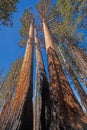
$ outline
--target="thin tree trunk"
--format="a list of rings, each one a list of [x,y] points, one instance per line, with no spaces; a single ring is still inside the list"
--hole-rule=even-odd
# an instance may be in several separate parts
[[[17,128],[17,130],[21,129],[19,130],[30,128],[32,130],[33,128],[33,118],[32,101],[32,81],[33,83],[32,78],[32,70],[33,54],[33,39],[34,29],[34,25],[33,21],[34,23],[33,17],[30,24],[29,35],[29,39],[27,43],[26,48],[25,54],[22,66],[20,74],[20,76],[17,88],[16,95],[15,95],[11,111],[10,113],[8,122],[5,129],[8,130],[16,130]]]
[[[83,130],[84,127],[87,123],[86,121],[87,119],[84,115],[83,117],[83,113],[81,108],[73,93],[67,80],[67,79],[64,74],[60,63],[59,58],[58,58],[54,48],[52,39],[46,23],[43,18],[43,28],[45,40],[46,52],[47,52],[48,60],[49,69],[51,84],[50,89],[51,89],[52,107],[52,127],[51,125],[52,130],[62,130],[62,129],[66,130],[70,130],[72,127],[75,130],[79,129]]]
[[[35,35],[36,51],[36,66],[37,64],[36,73],[37,71],[36,76],[36,81],[35,96],[35,100],[34,98],[35,102],[34,107],[35,108],[34,113],[34,130],[49,130],[48,126],[49,128],[48,119],[49,121],[48,117],[49,113],[48,111],[48,107],[50,107],[50,103],[49,92],[49,87],[48,87],[49,85],[47,80],[46,73],[44,67],[41,53],[39,39],[38,40],[38,35],[35,27]]]
[[[78,80],[75,76],[75,75],[72,70],[73,69],[69,68],[69,71],[75,84],[76,88],[77,89],[79,94],[81,98],[81,101],[86,110],[87,110],[87,96],[83,89],[82,88],[82,87]]]
[[[3,130],[5,128],[6,122],[7,124],[9,114],[11,109],[12,104],[12,100],[13,90],[13,86],[11,91],[10,89],[10,93],[7,95],[6,99],[7,98],[2,110],[1,114],[0,115],[0,129]],[[13,80],[13,84],[14,86],[14,82]]]
[[[14,93],[14,87],[16,87],[16,80],[17,72],[16,74],[18,65],[16,65],[15,68],[15,70],[11,78],[10,79],[11,82],[10,86],[10,90],[7,96],[6,95],[6,100],[1,113],[0,116],[0,129],[3,130],[8,120],[8,117],[11,109],[12,103],[13,102],[12,97]]]
[[[70,40],[66,35],[65,33],[65,37],[67,40],[67,44],[69,48],[70,49],[68,49],[71,54],[73,55],[74,61],[75,61],[77,66],[79,67],[79,72],[82,79],[83,77],[84,81],[84,82],[87,88],[87,83],[86,79],[87,75],[87,63],[86,58],[82,58],[84,57],[82,56],[80,51],[79,50],[76,46],[72,46],[72,44]],[[84,59],[85,59],[85,60],[84,61]]]
[[[12,101],[12,96],[10,95],[8,95],[7,99],[1,113],[0,118],[0,129],[3,130],[4,130],[4,128],[8,120],[8,117],[11,109]]]
[[[60,60],[64,67],[66,67],[66,68],[69,72],[72,77],[72,79],[75,85],[75,89],[77,89],[79,96],[80,94],[81,101],[87,111],[87,96],[80,83],[78,80],[78,77],[77,79],[76,75],[72,69],[71,65],[70,67],[66,60],[59,46],[59,44],[57,48],[58,48],[58,51],[60,55]]]

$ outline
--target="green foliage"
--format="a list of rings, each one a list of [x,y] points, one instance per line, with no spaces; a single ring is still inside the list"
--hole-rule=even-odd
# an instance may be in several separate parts
[[[59,0],[57,3],[58,10],[63,17],[64,20],[69,19],[71,17],[71,13],[73,9],[73,7],[70,1],[71,0]],[[65,12],[65,10],[66,10],[66,11]]]
[[[85,8],[85,6],[87,3],[85,0],[84,1],[74,0],[73,1],[67,0],[58,0],[55,6],[56,7],[52,10],[53,12],[51,13],[55,13],[56,19],[56,21],[54,16],[54,20],[51,21],[53,22],[49,22],[51,32],[54,34],[56,34],[60,40],[60,41],[65,42],[67,41],[65,40],[69,40],[69,42],[73,44],[78,46],[79,42],[80,44],[84,42],[84,39],[81,37],[83,37],[83,33],[81,31],[79,36],[78,32],[79,33],[78,29],[82,27],[85,27],[87,25],[86,22],[87,19],[86,16],[87,5]]]
[[[61,29],[60,36],[61,34],[63,37],[64,33],[68,33],[67,32],[71,34],[72,35],[75,31],[76,27],[75,29],[75,25],[73,26],[74,21],[73,17],[73,13],[74,9],[72,3],[71,4],[70,0],[63,0],[65,1],[61,0],[57,2],[56,7],[56,14],[58,17],[57,22],[53,25],[56,26],[55,29],[58,30],[60,31],[59,29],[57,29],[58,27],[61,28]]]
[[[36,7],[39,13],[41,18],[43,17],[47,22],[50,18],[54,17],[51,15],[53,15],[52,12],[52,8],[53,10],[52,5],[52,0],[46,0],[42,1],[44,0],[39,0],[38,5],[37,3]]]
[[[74,5],[76,1],[72,2],[69,0],[60,0],[60,1],[58,0],[56,4],[57,5],[52,6],[52,0],[44,0],[46,1],[40,0],[38,4],[37,3],[37,8],[41,16],[42,17],[49,23],[50,27],[50,31],[54,33],[59,37],[61,41],[64,41],[65,37],[65,36],[67,33],[72,37],[73,37],[77,27],[76,26],[77,24],[75,23],[80,22],[81,18],[79,15],[79,18],[76,22],[76,18],[74,18]]]
[[[7,25],[5,26],[12,25],[12,19],[11,21],[12,17],[13,12],[16,12],[16,4],[17,4],[19,0],[0,0],[0,24]]]
[[[18,59],[18,60],[12,63],[12,65],[11,65],[9,70],[5,78],[4,79],[1,90],[0,91],[0,108],[3,104],[3,102],[6,98],[8,94],[13,94],[15,89],[16,89],[17,84],[18,82],[20,70],[22,63],[23,59],[21,58]]]
[[[22,26],[20,30],[21,40],[19,41],[19,45],[23,46],[24,45],[26,44],[29,36],[29,28],[32,17],[32,14],[30,13],[30,9],[26,9],[24,12],[24,13],[21,19],[20,20],[22,24]]]

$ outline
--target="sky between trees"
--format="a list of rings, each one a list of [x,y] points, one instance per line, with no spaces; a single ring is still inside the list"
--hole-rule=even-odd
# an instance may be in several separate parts
[[[6,27],[1,25],[0,36],[1,41],[0,48],[1,48],[0,55],[0,61],[1,59],[0,65],[1,63],[0,68],[4,69],[3,70],[3,75],[4,75],[8,72],[9,68],[9,67],[13,61],[15,61],[18,57],[19,56],[23,56],[24,54],[25,48],[20,48],[20,45],[19,47],[18,43],[20,39],[20,36],[19,31],[21,27],[20,18],[22,17],[24,10],[25,9],[31,7],[32,7],[32,11],[35,17],[36,23],[37,25],[39,21],[39,16],[35,8],[35,6],[38,1],[39,0],[34,0],[33,2],[28,0],[24,1],[26,0],[23,0],[19,2],[17,6],[17,13],[16,11],[13,15],[13,19],[12,19],[14,24],[12,28]],[[47,57],[43,54],[45,54],[44,50],[42,49],[43,58],[47,66],[47,61],[45,57]],[[86,43],[86,40],[84,40],[85,44],[83,45],[84,47],[85,49],[87,45]],[[85,34],[86,36],[86,31],[84,31],[84,39],[86,39]],[[77,31],[81,32],[83,30],[79,29]],[[55,3],[56,0],[52,1]]]

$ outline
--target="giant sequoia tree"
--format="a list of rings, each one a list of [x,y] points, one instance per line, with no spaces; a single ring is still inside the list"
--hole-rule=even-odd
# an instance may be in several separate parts
[[[67,48],[70,50],[70,53],[73,57],[73,61],[77,62],[76,63],[76,67],[78,68],[78,72],[79,72],[81,78],[85,84],[86,86],[86,81],[87,73],[86,69],[87,67],[87,63],[85,59],[86,54],[83,50],[83,53],[81,48],[79,48],[80,45],[83,46],[83,37],[84,31],[83,26],[86,26],[85,22],[86,22],[87,19],[86,18],[87,16],[85,11],[87,10],[87,2],[85,1],[79,1],[77,0],[72,2],[68,0],[63,2],[62,0],[59,1],[57,1],[57,3],[55,7],[55,11],[54,11],[57,17],[56,21],[53,22],[53,24],[50,24],[51,28],[51,29],[56,36],[59,40],[62,43],[60,44],[66,43]],[[80,27],[82,30],[81,32],[77,31],[79,30]],[[84,58],[81,54],[85,55]],[[83,24],[84,22],[84,25]]]
[[[10,114],[8,120],[7,124],[6,122],[6,128],[4,129],[12,130],[21,129],[25,129],[30,128],[32,130],[33,128],[33,114],[32,110],[33,112],[32,105],[32,74],[33,52],[33,44],[34,28],[34,20],[32,15],[29,11],[28,14],[30,20],[31,18],[30,23],[27,27],[28,27],[29,31],[27,44],[26,45],[26,49],[24,58],[20,74],[19,81],[18,83],[16,92],[13,103]],[[26,11],[25,11],[23,16],[27,15],[26,14]],[[27,32],[28,34],[27,30],[25,30],[25,34]],[[24,22],[23,25],[24,27]],[[26,119],[25,117],[26,115]]]
[[[49,91],[49,86],[45,70],[43,62],[41,53],[41,49],[38,37],[38,34],[36,28],[35,29],[35,36],[36,52],[36,67],[37,65],[36,70],[36,83],[34,95],[34,130],[48,130],[49,128],[49,124],[50,114],[49,116],[50,110],[50,104],[51,106],[50,102]]]
[[[70,75],[80,96],[82,104],[87,110],[87,102],[86,98],[87,96],[81,85],[80,78],[82,78],[86,81],[87,72],[86,69],[87,63],[84,51],[81,55],[81,52],[79,46],[81,42],[76,32],[79,26],[84,27],[80,24],[85,22],[82,18],[86,18],[86,7],[85,8],[86,0],[81,1],[75,0],[73,2],[69,0],[58,0],[56,6],[53,6],[52,0],[40,0],[37,5],[37,8],[41,19],[43,35],[44,35],[46,53],[47,53],[49,73],[50,75],[50,83],[48,84],[41,53],[41,50],[38,35],[36,27],[34,31],[34,19],[32,15],[29,10],[25,10],[24,14],[21,20],[22,24],[22,29],[21,27],[20,33],[22,37],[19,43],[22,46],[26,46],[25,54],[22,66],[18,83],[16,92],[12,106],[10,110],[10,114],[8,116],[4,114],[5,120],[4,125],[4,130],[28,130],[26,129],[35,130],[87,130],[87,116],[83,113],[82,108],[79,103],[77,99],[67,78],[65,77]],[[34,101],[32,106],[32,90],[33,74],[32,76],[33,68],[32,70],[33,64],[33,43],[35,39],[36,51],[36,84],[34,94]],[[3,108],[7,108],[9,99]],[[84,14],[85,16],[81,17],[83,10],[84,6]],[[55,45],[57,42],[56,48],[55,50]],[[58,53],[55,51],[58,50]],[[5,110],[7,109],[2,109]]]
[[[51,1],[49,0],[43,1],[41,0],[38,5],[37,7],[41,16],[43,29],[45,41],[46,50],[48,58],[49,71],[50,75],[51,85],[51,91],[52,109],[52,121],[53,121],[51,125],[52,129],[67,129],[65,130],[72,129],[81,129],[85,128],[86,122],[85,116],[83,116],[83,113],[81,108],[72,91],[66,77],[65,76],[62,69],[61,64],[55,50],[53,43],[52,37],[49,30],[48,26],[46,22],[47,13],[49,13],[50,5],[51,5]],[[78,120],[74,120],[76,119],[76,112],[78,116]],[[45,6],[45,10],[43,12],[42,8],[44,8]],[[80,125],[79,123],[80,121]]]

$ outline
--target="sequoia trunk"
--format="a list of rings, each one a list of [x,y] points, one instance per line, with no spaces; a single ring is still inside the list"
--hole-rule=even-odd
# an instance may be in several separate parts
[[[32,69],[33,63],[32,65],[33,59],[33,43],[34,27],[34,21],[32,18],[30,25],[29,34],[29,38],[27,42],[25,54],[21,70],[20,75],[20,76],[16,92],[13,103],[11,111],[9,117],[8,117],[9,119],[5,129],[8,130],[16,130],[17,128],[17,130],[21,129],[20,130],[29,128],[29,129],[33,130],[33,118],[32,101]]]
[[[51,129],[54,130],[62,130],[62,129],[66,130],[70,130],[72,127],[75,130],[79,129],[83,130],[84,126],[87,124],[85,116],[83,116],[83,113],[81,108],[73,93],[67,80],[67,79],[64,74],[60,63],[59,58],[58,58],[54,48],[52,38],[47,25],[44,19],[43,20],[43,29],[44,33],[45,41],[46,50],[48,58],[49,71],[50,75],[50,79],[51,85],[50,84],[52,106],[52,113],[51,111],[52,116],[52,120]]]
[[[37,32],[35,27],[35,35],[36,51],[36,67],[37,65],[36,72],[36,80],[35,97],[34,102],[35,100],[34,104],[35,108],[34,106],[34,130],[47,130],[49,129],[48,126],[49,128],[48,123],[48,119],[49,121],[48,116],[49,112],[48,111],[48,107],[50,107],[49,91],[48,89],[49,89],[48,85],[49,86],[46,75],[45,69],[44,67],[42,58],[41,53],[40,45]]]

